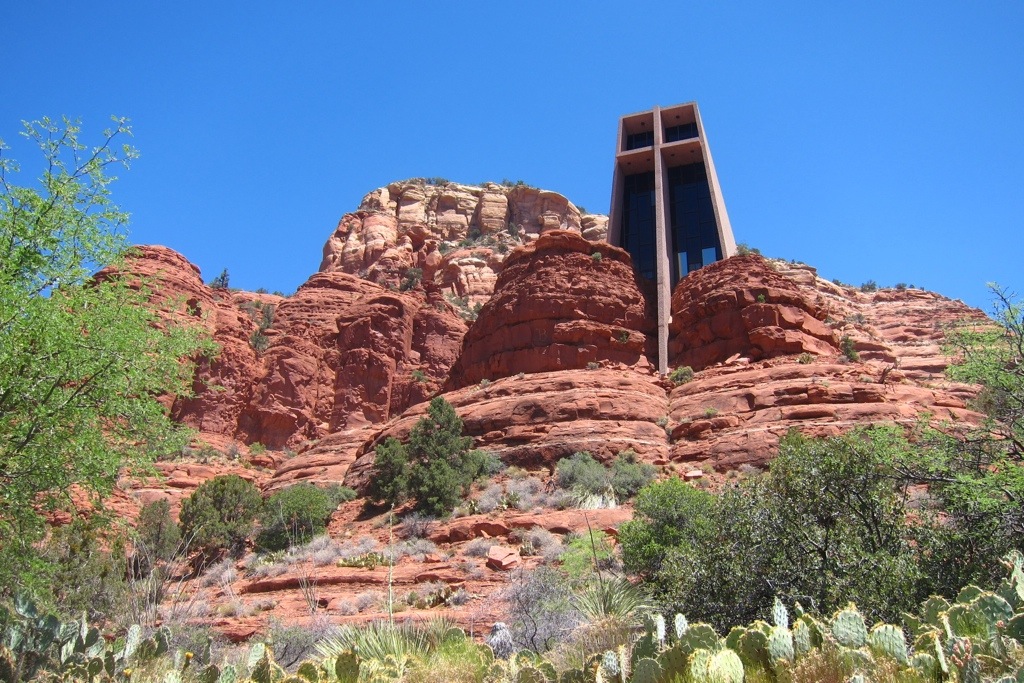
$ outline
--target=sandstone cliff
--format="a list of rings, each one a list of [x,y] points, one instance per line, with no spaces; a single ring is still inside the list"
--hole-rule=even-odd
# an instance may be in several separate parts
[[[753,256],[734,257],[688,274],[671,297],[670,367],[692,367],[692,380],[678,384],[656,373],[652,289],[633,272],[629,254],[604,242],[606,218],[583,214],[562,196],[532,188],[404,182],[373,191],[355,213],[346,214],[325,246],[322,267],[289,297],[210,289],[186,258],[164,247],[141,247],[130,264],[155,291],[153,302],[169,315],[188,317],[205,325],[222,349],[219,357],[199,363],[193,397],[173,402],[173,416],[201,431],[192,452],[156,465],[162,477],[125,481],[114,503],[129,518],[141,503],[166,497],[173,508],[205,479],[227,471],[243,475],[268,492],[302,481],[365,488],[378,444],[389,436],[405,438],[436,394],[453,403],[475,444],[546,483],[558,460],[584,449],[605,462],[628,449],[668,474],[717,480],[738,470],[766,466],[787,429],[822,436],[877,422],[911,425],[919,420],[971,424],[982,418],[968,406],[977,388],[947,381],[941,344],[946,326],[962,319],[985,321],[983,313],[934,293],[911,289],[864,292],[825,281],[811,267]],[[405,558],[394,568],[393,583],[408,590],[440,585],[467,589],[471,601],[449,613],[464,625],[487,623],[501,617],[493,595],[504,583],[503,574],[467,551],[472,540],[492,538],[505,544],[502,559],[532,567],[537,558],[517,555],[524,531],[537,526],[557,534],[615,525],[630,516],[629,508],[587,512],[543,509],[475,515],[445,522],[428,535],[440,548]],[[274,618],[297,618],[305,609],[295,568],[267,577],[251,557],[234,566],[245,577],[220,586],[212,598],[273,605]],[[381,611],[354,611],[357,596],[382,586],[383,571],[329,566],[319,568],[321,606],[333,620],[365,621]],[[339,506],[330,525],[331,544],[388,543],[388,531],[357,501]],[[214,625],[235,640],[266,626],[267,614],[253,609],[244,618],[215,620]],[[845,340],[860,356],[852,361],[841,352]]]
[[[570,230],[596,242],[607,235],[607,216],[584,214],[561,194],[528,186],[490,183],[475,186],[419,179],[389,184],[366,195],[356,212],[344,215],[324,246],[320,272],[339,271],[359,275],[375,282],[399,286],[410,268],[420,268],[424,281],[437,284],[471,307],[484,302],[491,294],[505,255],[515,246],[528,243],[549,230]]]

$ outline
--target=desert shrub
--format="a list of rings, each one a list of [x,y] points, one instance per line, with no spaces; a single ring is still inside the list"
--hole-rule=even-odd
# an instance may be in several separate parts
[[[400,287],[400,291],[407,291],[413,289],[420,284],[423,274],[422,269],[413,267],[409,267],[404,271]]]
[[[266,446],[259,442],[254,442],[249,445],[249,450],[251,454],[256,455],[265,453],[267,449]]]
[[[523,546],[528,545],[533,554],[540,556],[547,562],[551,562],[559,559],[564,551],[564,547],[560,538],[542,527],[534,527],[525,533],[523,540]]]
[[[394,437],[389,437],[376,447],[373,472],[370,482],[368,492],[371,497],[388,503],[395,504],[402,502],[408,494],[409,488],[409,458],[406,447]]]
[[[475,538],[467,543],[463,549],[463,554],[469,557],[486,557],[491,547],[498,543],[496,540],[487,538]]]
[[[237,578],[237,573],[234,560],[230,558],[227,558],[209,567],[203,575],[201,582],[202,586],[207,587],[223,586],[234,582]]]
[[[236,475],[221,475],[204,482],[187,498],[183,500],[179,518],[181,537],[192,540],[196,546],[210,553],[222,549],[238,552],[243,549],[246,540],[252,531],[254,521],[262,506],[262,499],[256,486]]]
[[[799,364],[811,364],[814,360],[814,355],[808,352],[804,352],[799,355],[797,359]]]
[[[45,587],[52,597],[54,609],[63,615],[80,616],[86,611],[90,620],[107,620],[122,615],[127,587],[125,576],[125,546],[119,535],[103,533],[110,519],[75,517],[70,524],[55,528],[42,548],[41,557],[47,564],[45,578],[49,585]]]
[[[567,539],[566,547],[560,558],[561,568],[572,584],[579,586],[587,583],[596,576],[598,571],[615,570],[620,568],[619,562],[615,555],[611,540],[602,530],[591,530],[583,534]]]
[[[682,366],[677,368],[676,368],[669,374],[669,378],[674,384],[678,385],[686,383],[690,381],[694,378],[694,372],[690,366]]]
[[[503,487],[498,484],[491,484],[480,494],[476,501],[477,507],[480,512],[488,513],[498,508],[503,499],[505,492]]]
[[[846,359],[853,362],[859,361],[859,355],[856,349],[854,340],[848,335],[844,335],[840,341],[840,348],[841,352]]]
[[[594,494],[604,493],[610,484],[609,474],[604,465],[594,459],[589,452],[583,451],[561,460],[557,463],[555,473],[557,485],[561,488],[569,490],[578,490]]]
[[[534,570],[517,570],[512,573],[509,585],[501,594],[507,605],[511,633],[516,649],[527,649],[540,653],[549,650],[573,630],[580,621],[580,616],[572,604],[570,587],[564,576],[556,570],[546,567],[540,567]]]
[[[436,526],[437,520],[429,515],[414,511],[403,518],[397,528],[400,537],[404,539],[414,539],[425,538],[430,534],[432,529]]]
[[[383,551],[383,555],[386,561],[392,564],[396,563],[404,557],[409,557],[416,561],[420,562],[425,561],[427,555],[436,554],[438,550],[437,546],[428,539],[417,538],[400,541],[386,547]]]
[[[266,636],[267,642],[272,643],[274,659],[285,669],[291,669],[313,655],[316,644],[334,633],[335,629],[325,619],[315,619],[309,624],[301,624],[297,623],[289,624],[272,618],[269,623]]]
[[[358,497],[358,493],[352,488],[337,484],[333,484],[322,489],[330,498],[335,508],[339,505],[354,500]]]
[[[767,475],[753,476],[713,496],[674,478],[643,489],[636,499],[634,520],[620,527],[619,539],[626,568],[642,577],[659,596],[664,607],[722,627],[732,623],[745,623],[761,616],[776,594],[811,606],[825,614],[852,600],[872,618],[892,619],[937,588],[922,584],[914,547],[927,547],[921,540],[927,525],[907,526],[907,493],[893,463],[914,460],[913,452],[902,436],[890,429],[875,428],[828,439],[807,439],[794,432],[785,436]]]
[[[308,483],[300,483],[274,493],[264,504],[260,515],[261,529],[257,538],[257,544],[262,548],[269,550],[281,550],[290,546],[306,542],[325,528],[336,506],[332,498],[326,491]]]
[[[505,507],[514,507],[520,510],[530,510],[536,505],[543,492],[544,484],[540,479],[532,476],[510,481],[506,484],[505,495]]]
[[[878,284],[873,280],[869,280],[861,285],[860,290],[866,293],[874,292],[878,290]]]
[[[748,255],[752,254],[761,255],[761,253],[759,249],[751,247],[748,245],[743,243],[737,244],[737,255]]]
[[[169,502],[164,498],[142,505],[136,524],[136,529],[138,541],[150,561],[166,561],[171,559],[179,549],[181,538],[180,531],[171,516]]]
[[[638,491],[652,482],[656,478],[657,470],[652,464],[639,462],[635,453],[631,450],[627,450],[616,457],[612,464],[611,471],[611,485],[617,497],[621,499],[628,499],[636,495]]]
[[[496,466],[497,459],[483,451],[471,450],[472,438],[462,436],[463,425],[453,406],[441,397],[436,397],[430,403],[427,416],[418,421],[411,431],[407,446],[390,437],[377,448],[370,491],[372,496],[387,503],[395,504],[412,498],[416,510],[438,517],[448,514],[469,491],[473,481]]]

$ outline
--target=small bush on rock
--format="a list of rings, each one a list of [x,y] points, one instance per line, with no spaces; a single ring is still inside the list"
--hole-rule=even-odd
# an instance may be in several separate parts
[[[221,475],[204,482],[182,504],[179,521],[181,535],[208,553],[223,549],[235,552],[241,551],[253,528],[253,524],[262,506],[262,499],[256,486],[236,475]]]
[[[260,515],[260,520],[262,527],[256,542],[260,547],[270,550],[283,550],[294,544],[304,543],[323,530],[336,506],[329,492],[307,483],[301,483],[274,493],[266,502]]]
[[[694,372],[690,366],[683,366],[673,370],[668,377],[674,384],[678,385],[686,383],[690,381],[694,378]]]

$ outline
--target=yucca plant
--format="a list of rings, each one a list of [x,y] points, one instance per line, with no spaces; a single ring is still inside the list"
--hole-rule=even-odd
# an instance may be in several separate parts
[[[356,627],[347,625],[340,629],[339,633],[316,644],[317,651],[325,658],[335,657],[347,652],[354,652],[360,657],[366,670],[377,677],[402,679],[416,663],[427,659],[444,645],[466,639],[464,632],[454,626],[454,622],[443,617],[420,623],[408,622],[397,624],[386,621],[377,621]]]
[[[642,591],[624,578],[619,577],[600,579],[587,585],[574,596],[574,604],[587,622],[594,624],[607,622],[632,623],[636,621],[641,613],[650,608]]]

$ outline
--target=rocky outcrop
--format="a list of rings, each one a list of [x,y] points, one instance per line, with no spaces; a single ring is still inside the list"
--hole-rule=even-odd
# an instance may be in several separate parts
[[[621,368],[601,368],[593,370],[572,370],[518,375],[442,394],[454,406],[464,423],[465,433],[474,437],[474,445],[496,455],[506,463],[531,468],[553,469],[557,461],[579,451],[589,451],[598,459],[608,461],[622,451],[632,450],[647,462],[667,462],[670,447],[662,423],[670,408],[665,386],[653,371]],[[416,422],[426,414],[426,405],[422,404],[411,409],[363,445],[346,477],[346,485],[361,489],[367,484],[375,446],[389,436],[404,440]]]
[[[592,241],[604,240],[607,234],[607,216],[584,214],[562,195],[521,184],[503,185],[488,183],[481,186],[464,185],[433,179],[429,182],[419,179],[387,185],[365,195],[357,212],[346,214],[324,246],[320,272],[339,271],[357,275],[379,283],[398,287],[413,269],[419,269],[425,282],[438,284],[471,307],[487,301],[506,254],[517,245],[530,242],[550,230],[567,230],[583,234]]]
[[[466,324],[436,288],[397,292],[342,272],[315,274],[291,297],[212,289],[203,283],[198,269],[177,253],[162,247],[140,247],[130,262],[131,272],[145,281],[154,292],[153,303],[167,315],[183,317],[205,326],[220,349],[216,357],[199,359],[193,396],[176,399],[171,415],[203,432],[276,448],[292,446],[336,432],[384,422],[414,404],[429,398],[440,386],[457,357]]]
[[[572,231],[552,231],[508,255],[494,293],[464,339],[460,358],[453,368],[445,388],[452,389],[517,374],[588,368],[590,364],[648,365],[647,354],[652,326],[648,303],[627,252],[604,243],[592,243]]]
[[[701,369],[739,354],[754,360],[804,352],[820,355],[835,353],[838,340],[833,330],[825,324],[826,306],[815,291],[801,288],[797,282],[775,271],[765,258],[755,255],[735,257],[717,262],[689,274],[679,282],[672,296],[669,353],[669,364]]]

